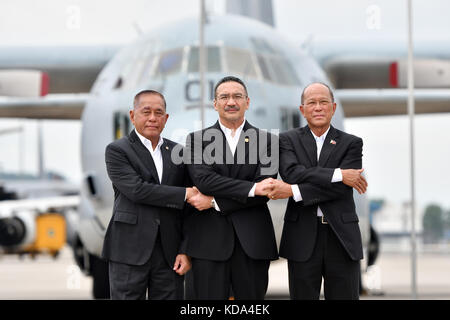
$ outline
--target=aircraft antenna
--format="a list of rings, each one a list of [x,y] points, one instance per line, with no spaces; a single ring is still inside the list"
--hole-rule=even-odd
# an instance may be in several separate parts
[[[273,27],[275,26],[274,17],[273,11],[272,0],[248,0],[244,1],[240,0],[226,0],[226,12],[230,14],[235,14],[245,16],[260,21],[269,25]]]
[[[18,138],[19,136],[19,171],[20,173],[24,173],[24,155],[23,157],[24,149],[24,133],[23,126],[19,126],[17,127],[10,128],[4,129],[0,129],[0,136],[12,133],[19,133]],[[1,167],[0,170],[1,172]]]
[[[416,251],[416,242],[415,219],[416,214],[415,201],[415,171],[414,142],[414,115],[415,111],[414,96],[414,79],[413,64],[414,60],[413,51],[413,40],[412,36],[413,32],[412,2],[411,0],[407,0],[408,24],[408,69],[407,73],[408,85],[408,110],[410,126],[410,153],[411,193],[411,285],[412,299],[417,299],[417,284],[416,280],[417,266],[416,262],[417,258]]]
[[[44,169],[43,150],[43,143],[42,128],[42,124],[41,120],[37,120],[37,128],[38,148],[38,177],[41,179],[45,178],[44,177]]]
[[[205,73],[205,69],[207,58],[207,51],[205,50],[204,39],[204,35],[206,19],[205,0],[200,0],[200,14],[199,37],[199,63],[200,97],[200,113],[201,129],[205,128]]]
[[[144,33],[143,29],[141,27],[137,21],[133,21],[132,25],[136,32],[138,36],[142,36]]]

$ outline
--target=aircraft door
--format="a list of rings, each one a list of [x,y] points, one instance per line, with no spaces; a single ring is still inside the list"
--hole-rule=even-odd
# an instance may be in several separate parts
[[[113,120],[114,121],[113,126],[113,134],[114,140],[116,140],[124,136],[129,133],[131,125],[131,122],[129,118],[129,114],[126,112],[124,112],[119,111],[114,113]]]
[[[301,123],[300,115],[300,111],[296,108],[292,107],[281,107],[280,110],[281,120],[280,118],[281,122],[280,128],[282,133],[283,132],[294,128],[300,127]]]

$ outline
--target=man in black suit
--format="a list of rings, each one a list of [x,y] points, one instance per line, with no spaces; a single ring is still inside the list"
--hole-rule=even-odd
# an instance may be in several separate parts
[[[321,284],[323,276],[325,299],[358,299],[360,271],[359,261],[363,256],[361,236],[353,196],[353,187],[360,193],[366,192],[367,183],[362,174],[362,139],[334,128],[330,123],[336,107],[331,89],[323,83],[312,83],[305,88],[302,94],[300,110],[309,125],[280,134],[280,175],[284,181],[273,181],[274,189],[267,195],[273,199],[290,197],[285,215],[285,220],[280,247],[280,256],[288,259],[290,299],[319,299]]]
[[[195,297],[199,299],[229,299],[231,289],[236,299],[264,299],[268,283],[268,270],[270,261],[278,258],[273,226],[267,203],[268,184],[277,175],[278,163],[271,158],[275,155],[273,149],[278,153],[278,144],[273,145],[277,148],[272,148],[273,137],[254,127],[245,120],[245,114],[250,102],[245,84],[238,78],[229,76],[219,81],[215,87],[214,109],[219,113],[219,120],[212,126],[202,131],[191,133],[187,140],[186,153],[190,153],[188,169],[194,184],[201,192],[188,202],[202,211],[190,215],[186,226],[188,231],[187,254],[191,257]]]
[[[183,276],[191,267],[190,261],[184,251],[182,239],[182,211],[185,202],[198,192],[194,189],[185,187],[187,174],[184,164],[175,165],[171,160],[171,152],[177,144],[160,136],[168,117],[164,95],[152,90],[143,90],[135,96],[134,107],[130,112],[130,118],[135,128],[129,135],[113,142],[107,146],[105,154],[107,170],[114,189],[114,204],[112,217],[106,232],[103,249],[103,257],[109,261],[109,274],[111,299],[145,299],[147,289],[149,299],[183,299]]]

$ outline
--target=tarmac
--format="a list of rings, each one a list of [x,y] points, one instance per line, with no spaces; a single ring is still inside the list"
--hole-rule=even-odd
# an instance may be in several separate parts
[[[83,274],[75,263],[70,248],[65,246],[56,260],[48,255],[39,255],[33,259],[29,256],[7,255],[0,256],[0,300],[88,300],[92,299],[91,293],[92,281],[90,277]],[[363,279],[366,285],[366,294],[361,296],[361,300],[408,300],[413,299],[411,283],[411,261],[410,254],[406,252],[381,252],[375,265],[369,268]],[[450,300],[450,252],[433,253],[417,253],[417,299],[424,300]],[[272,263],[269,272],[269,285],[266,299],[289,299],[288,286],[287,265],[284,258]]]

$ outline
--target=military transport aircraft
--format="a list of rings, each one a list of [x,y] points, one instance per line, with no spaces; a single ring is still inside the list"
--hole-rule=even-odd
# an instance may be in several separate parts
[[[104,152],[106,145],[128,133],[132,128],[128,113],[134,95],[140,90],[150,88],[160,91],[171,100],[168,110],[170,117],[163,134],[167,138],[183,143],[188,133],[201,128],[200,116],[199,43],[199,22],[197,16],[162,26],[142,35],[133,43],[120,49],[113,46],[99,52],[85,47],[83,56],[78,52],[74,63],[67,62],[72,53],[56,47],[51,53],[56,56],[54,60],[43,52],[37,51],[21,63],[13,51],[0,53],[0,69],[9,69],[0,74],[0,113],[0,117],[19,117],[39,119],[80,119],[82,123],[81,155],[83,178],[78,206],[78,216],[75,239],[72,241],[76,260],[81,268],[94,277],[94,298],[107,297],[107,266],[100,258],[104,234],[112,213],[113,191],[105,169]],[[271,26],[272,4],[270,0],[251,1],[250,8],[240,5],[241,1],[228,1],[226,15],[209,15],[204,26],[207,61],[204,76],[206,108],[204,115],[205,123],[215,123],[217,115],[212,106],[214,84],[223,76],[232,74],[240,77],[247,83],[251,104],[245,118],[261,129],[283,131],[306,124],[299,111],[299,94],[304,86],[313,81],[320,81],[334,86],[328,75],[313,57],[287,41]],[[406,95],[402,92],[399,97],[390,92],[384,94],[374,90],[363,92],[351,90],[337,91],[338,106],[332,124],[342,130],[345,116],[377,115],[380,111],[377,107],[390,104],[405,105]],[[366,257],[362,264],[362,270],[366,270],[369,260],[373,262],[377,247],[371,234],[368,202],[365,196],[354,192]],[[286,201],[279,200],[268,202],[279,241]],[[343,79],[356,66],[341,59],[328,67],[334,80]],[[383,61],[383,66],[391,70],[391,80],[399,82],[394,76],[402,75],[402,67],[395,62]],[[353,106],[362,101],[373,101],[372,108],[358,109]],[[441,106],[448,99],[444,92],[437,99]],[[9,202],[8,215],[18,215]],[[73,197],[66,205],[73,207]],[[15,60],[16,64],[8,64],[8,60]],[[346,103],[354,108],[345,109]],[[366,63],[365,68],[373,67]]]

